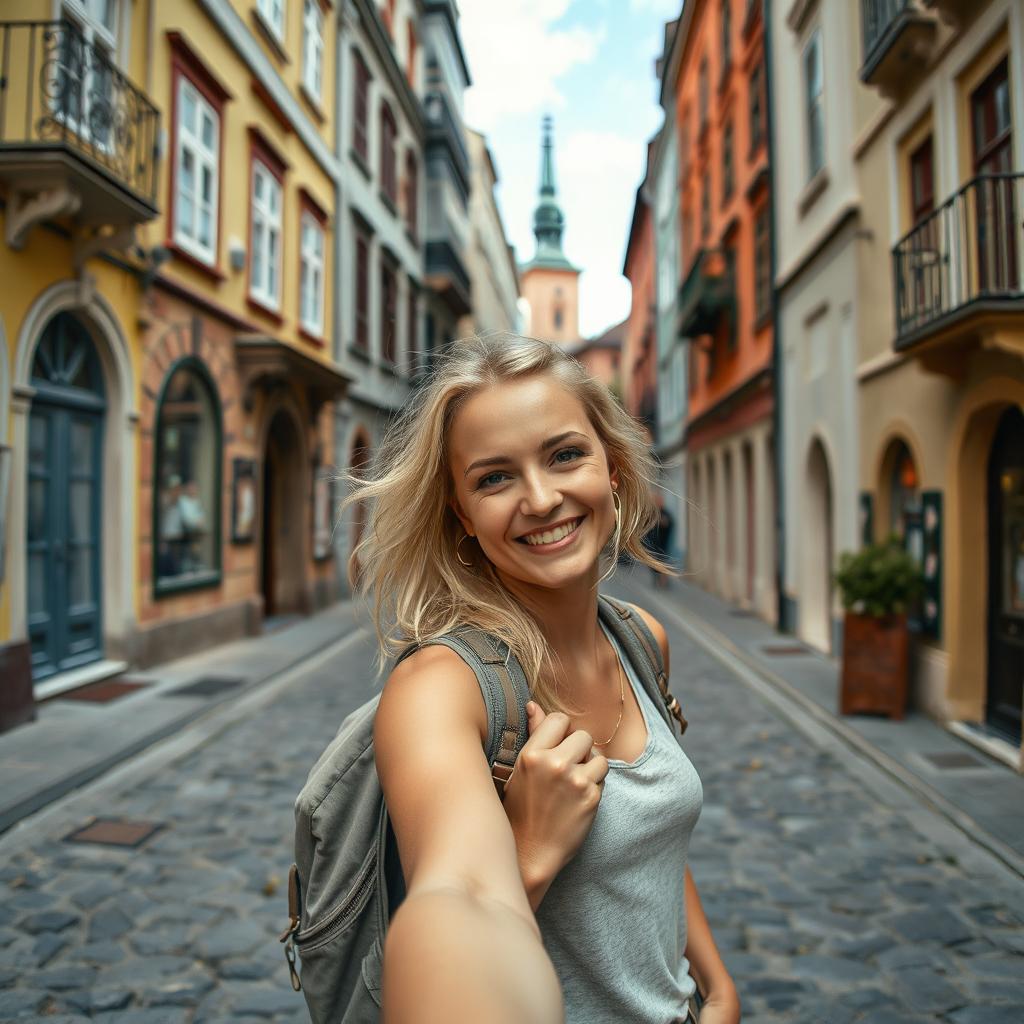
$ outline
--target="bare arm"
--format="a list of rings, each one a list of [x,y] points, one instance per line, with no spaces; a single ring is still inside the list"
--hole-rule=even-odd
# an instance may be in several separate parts
[[[717,948],[691,872],[688,866],[685,872],[685,899],[687,926],[687,944],[685,952],[689,962],[692,975],[704,1000],[704,1006],[701,1011],[701,1021],[713,1024],[733,1024],[740,1020],[740,1004],[735,986]],[[633,606],[650,628],[661,649],[667,678],[670,670],[670,654],[667,634],[659,621],[643,609]]]
[[[561,998],[556,977],[544,950],[521,880],[513,834],[494,787],[481,741],[486,737],[486,713],[474,673],[457,655],[443,647],[429,647],[399,664],[386,685],[375,720],[376,765],[397,840],[408,892],[387,934],[383,993],[385,1022],[456,1020],[471,999],[482,1008],[478,1018],[499,1021],[528,1019],[551,1024],[562,1019]]]

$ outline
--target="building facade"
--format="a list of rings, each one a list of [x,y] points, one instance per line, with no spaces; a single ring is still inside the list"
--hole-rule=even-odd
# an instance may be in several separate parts
[[[768,159],[764,112],[764,30],[760,4],[735,0],[696,0],[685,5],[662,67],[675,83],[674,100],[682,198],[681,263],[682,284],[677,297],[677,332],[688,353],[686,437],[688,493],[694,502],[688,525],[688,568],[703,586],[773,622],[776,617],[773,426],[773,337],[770,262],[770,214]]]
[[[356,472],[368,466],[392,416],[405,404],[422,361],[424,317],[431,301],[425,284],[424,243],[425,147],[426,123],[420,98],[426,77],[424,48],[420,43],[419,5],[412,0],[394,0],[380,4],[366,0],[343,5],[338,28],[339,70],[335,100],[338,111],[335,151],[340,171],[336,187],[336,218],[343,227],[335,239],[337,273],[335,290],[340,299],[334,336],[336,360],[353,381],[345,397],[336,404],[335,435],[339,466]],[[348,570],[350,556],[363,535],[364,509],[352,507],[333,531],[342,593],[350,589]]]
[[[653,220],[650,206],[646,198],[647,175],[637,189],[622,275],[630,281],[631,289],[630,313],[626,323],[622,354],[622,382],[624,406],[629,413],[641,422],[647,432],[653,448],[655,443],[657,398],[657,374],[655,280],[656,270]]]
[[[858,377],[860,396],[860,507],[865,537],[899,534],[924,568],[928,591],[914,617],[919,639],[913,691],[916,704],[1020,767],[1022,683],[1024,671],[1024,247],[1024,9],[1012,0],[888,5],[863,0],[858,73],[865,86],[884,99],[884,108],[855,147],[866,236],[859,253]]]
[[[424,345],[427,358],[457,337],[459,320],[471,313],[471,283],[465,260],[470,241],[469,196],[471,184],[469,154],[463,117],[464,93],[471,81],[459,33],[457,4],[452,0],[422,0],[422,20],[426,63],[423,97],[426,119],[426,188],[425,233],[426,317]]]
[[[859,81],[859,5],[834,0],[794,8],[773,3],[771,84],[774,137],[773,183],[775,207],[778,320],[781,338],[778,369],[781,396],[779,450],[783,528],[780,567],[782,627],[821,651],[840,653],[842,610],[832,579],[841,552],[858,548],[861,538],[857,515],[859,482],[858,346],[860,250],[864,229],[861,183],[849,154],[883,107],[883,101]]]
[[[521,290],[529,311],[529,322],[525,325],[526,333],[534,337],[564,345],[579,342],[578,309],[578,280],[581,270],[569,262],[562,247],[565,218],[557,200],[552,119],[546,116],[542,129],[541,168],[538,204],[535,210],[533,228],[536,241],[534,258],[520,267]]]
[[[471,172],[470,213],[470,242],[465,256],[470,282],[472,314],[460,329],[460,334],[495,332],[516,332],[520,331],[518,270],[513,249],[509,245],[495,195],[495,188],[499,179],[492,153],[483,134],[468,128],[467,135]]]
[[[566,346],[566,350],[583,365],[590,374],[603,382],[612,392],[621,403],[623,399],[621,368],[622,352],[628,318],[594,337]]]
[[[260,628],[267,616],[308,611],[333,598],[336,574],[321,512],[329,515],[317,472],[334,458],[329,406],[348,386],[332,359],[333,185],[333,6],[213,1],[168,5],[114,1],[103,4],[23,4],[18,13],[43,25],[5,24],[4,78],[21,83],[15,93],[37,135],[19,136],[9,108],[0,144],[4,199],[1,423],[11,450],[4,541],[8,552],[0,618],[12,678],[31,678],[36,698],[115,672],[128,662],[142,666]],[[49,54],[55,86],[42,97],[25,61]]]

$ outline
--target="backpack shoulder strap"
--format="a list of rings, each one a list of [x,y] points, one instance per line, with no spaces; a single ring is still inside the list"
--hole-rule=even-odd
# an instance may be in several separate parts
[[[688,723],[678,702],[668,689],[668,682],[660,647],[643,617],[636,613],[631,605],[601,594],[598,599],[600,616],[625,650],[652,700],[670,726],[673,717],[679,723],[681,736],[686,731]]]
[[[508,647],[479,627],[463,626],[445,635],[407,647],[398,657],[396,664],[422,646],[439,645],[446,646],[460,656],[474,671],[484,699],[488,720],[487,756],[499,797],[503,799],[505,785],[511,776],[516,759],[528,736],[526,704],[530,697],[529,687],[521,665]]]

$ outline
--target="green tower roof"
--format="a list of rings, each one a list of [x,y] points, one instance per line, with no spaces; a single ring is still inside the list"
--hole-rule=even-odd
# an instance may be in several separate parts
[[[578,270],[569,262],[562,249],[562,236],[565,224],[564,214],[557,202],[553,150],[553,125],[551,116],[546,116],[542,123],[542,144],[539,201],[534,213],[533,228],[536,240],[536,251],[533,259],[520,269],[540,268]]]

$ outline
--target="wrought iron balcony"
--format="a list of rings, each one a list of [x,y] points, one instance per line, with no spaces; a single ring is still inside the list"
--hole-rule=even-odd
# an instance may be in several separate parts
[[[723,315],[735,309],[735,288],[731,262],[724,250],[700,250],[694,260],[692,268],[680,288],[676,304],[677,334],[680,338],[692,338],[715,333]]]
[[[863,82],[879,87],[883,94],[894,95],[909,87],[926,68],[934,48],[938,27],[936,17],[920,7],[918,0],[861,0],[863,35],[863,60],[860,75]]]
[[[893,249],[896,314],[896,350],[903,350],[920,345],[956,341],[977,333],[985,321],[1012,315],[1024,318],[1024,173],[978,175],[903,238]]]
[[[157,215],[159,113],[147,96],[127,79],[102,48],[70,21],[0,21],[0,178],[11,188],[7,214],[8,241],[18,248],[29,228],[41,218],[72,214],[79,224],[125,228]]]

